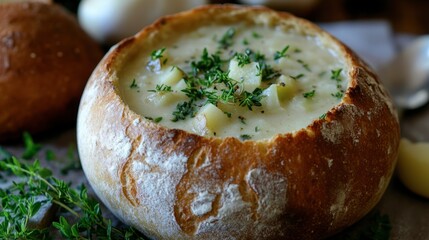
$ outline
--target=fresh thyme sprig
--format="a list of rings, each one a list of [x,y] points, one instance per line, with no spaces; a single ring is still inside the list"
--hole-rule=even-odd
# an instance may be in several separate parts
[[[57,178],[53,177],[52,173],[49,169],[43,168],[37,159],[31,163],[22,161],[10,154],[2,154],[0,161],[0,174],[13,175],[14,180],[9,186],[0,189],[0,239],[50,239],[54,236],[57,237],[60,235],[65,239],[145,239],[145,237],[130,227],[120,228],[113,226],[111,220],[104,218],[99,203],[92,198],[88,196],[86,188],[82,186],[78,189],[74,189],[67,183]],[[52,204],[61,210],[56,213],[59,214],[59,221],[37,228],[32,227],[30,223],[32,218],[37,215],[45,204]],[[33,151],[34,144],[28,144],[32,140],[30,136],[26,134],[26,151]],[[54,233],[56,228],[59,234]],[[67,218],[63,216],[72,216]]]
[[[217,54],[213,54],[209,55],[208,51],[205,47],[204,49],[200,60],[196,62],[194,61],[191,62],[191,65],[193,76],[196,76],[201,73],[207,73],[216,70],[220,70],[221,68],[222,61],[219,55]]]
[[[196,112],[194,102],[192,101],[188,101],[190,102],[184,102],[177,104],[176,109],[173,113],[173,119],[170,119],[174,122],[176,122],[180,120],[184,120],[189,116],[193,117],[194,116]]]
[[[204,48],[200,59],[191,62],[191,71],[187,74],[185,74],[184,79],[186,84],[186,88],[181,90],[187,96],[189,100],[178,104],[173,112],[173,116],[172,121],[184,120],[188,117],[194,117],[199,107],[203,106],[208,103],[210,103],[216,106],[219,102],[228,103],[238,103],[239,106],[246,107],[250,110],[255,106],[261,106],[261,100],[263,97],[261,88],[257,88],[252,92],[243,91],[242,87],[242,83],[229,77],[229,71],[223,71],[223,65],[229,60],[222,60],[219,53],[211,54]],[[245,49],[244,53],[235,53],[233,57],[239,61],[239,67],[252,62],[258,62],[259,72],[264,80],[268,80],[278,75],[279,73],[275,71],[265,63],[265,56],[259,53],[255,53],[249,49]],[[159,86],[159,90],[163,89]]]

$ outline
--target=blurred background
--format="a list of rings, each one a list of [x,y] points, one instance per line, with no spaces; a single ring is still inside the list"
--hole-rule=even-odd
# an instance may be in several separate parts
[[[297,0],[260,0],[250,1],[244,0],[240,2],[254,2],[277,3],[275,7],[285,10],[291,9],[296,14],[316,22],[328,22],[349,20],[376,19],[382,19],[390,22],[395,32],[405,32],[415,34],[422,34],[429,33],[429,1],[425,0],[303,0],[305,1]],[[305,2],[309,4],[301,4],[302,7],[294,8],[294,6],[300,6],[299,2]],[[232,2],[230,1],[214,1],[217,2]]]
[[[233,1],[217,0],[207,0],[211,3],[233,3],[256,4],[265,4],[276,9],[290,11],[299,16],[318,22],[328,22],[348,20],[377,19],[383,19],[389,21],[395,32],[402,32],[414,34],[425,34],[429,33],[429,1],[425,0],[237,0]],[[76,14],[80,0],[54,0],[65,6]],[[172,2],[178,0],[169,0]]]

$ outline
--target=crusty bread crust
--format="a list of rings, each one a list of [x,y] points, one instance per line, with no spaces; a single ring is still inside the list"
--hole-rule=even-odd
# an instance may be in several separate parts
[[[0,107],[1,111],[0,118],[0,142],[6,142],[21,137],[23,131],[28,131],[34,134],[56,127],[63,126],[75,122],[79,100],[89,76],[103,55],[101,48],[91,39],[86,35],[72,15],[57,5],[37,2],[13,2],[0,4]]]
[[[122,220],[155,239],[317,239],[329,236],[354,223],[370,211],[380,199],[388,184],[395,165],[400,134],[398,120],[387,93],[371,70],[345,46],[313,24],[285,13],[279,13],[265,8],[228,5],[204,6],[191,11],[163,18],[133,37],[123,41],[108,53],[93,73],[82,98],[78,119],[78,145],[83,168],[90,183],[103,202]],[[171,37],[185,29],[206,24],[235,22],[246,21],[250,24],[274,25],[316,36],[327,42],[345,58],[348,65],[350,79],[349,86],[342,102],[329,111],[325,119],[316,119],[308,127],[295,132],[276,135],[267,140],[249,140],[243,142],[233,137],[221,138],[208,138],[177,129],[169,129],[148,120],[132,111],[123,101],[119,92],[117,72],[142,48],[151,46],[152,42]]]

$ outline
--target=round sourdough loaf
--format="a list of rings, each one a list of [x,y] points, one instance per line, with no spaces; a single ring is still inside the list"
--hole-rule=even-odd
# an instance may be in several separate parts
[[[80,98],[86,83],[92,71],[103,55],[101,48],[81,29],[76,20],[71,14],[57,5],[39,2],[21,1],[0,3],[0,120],[0,142],[7,142],[21,137],[24,130],[34,134],[76,122],[77,110]]]
[[[259,7],[241,7],[233,5],[211,5],[163,18],[112,48],[95,70],[86,86],[79,110],[77,130],[79,152],[84,171],[96,193],[112,212],[126,223],[138,229],[153,239],[317,239],[329,236],[355,223],[371,210],[381,198],[391,178],[395,165],[400,134],[397,116],[387,93],[373,72],[353,53],[345,46],[313,24],[286,13],[281,13]],[[181,129],[166,127],[135,112],[124,99],[121,83],[120,73],[138,58],[140,51],[151,51],[153,47],[186,34],[189,29],[197,29],[206,26],[235,24],[241,22],[266,27],[279,26],[305,36],[312,36],[330,46],[345,61],[349,83],[343,97],[322,117],[311,120],[309,125],[294,131],[275,134],[271,137],[255,140],[241,140],[237,137],[229,136],[221,137],[200,135]]]

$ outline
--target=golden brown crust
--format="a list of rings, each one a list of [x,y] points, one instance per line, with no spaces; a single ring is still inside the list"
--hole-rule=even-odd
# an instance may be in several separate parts
[[[85,85],[92,71],[102,56],[102,52],[99,46],[84,33],[72,15],[57,5],[34,2],[20,3],[0,3],[0,108],[2,112],[0,116],[0,142],[5,142],[21,136],[23,131],[28,131],[32,133],[37,133],[58,126],[62,126],[74,122],[79,100]]]
[[[105,57],[92,76],[86,88],[80,107],[78,121],[78,144],[83,168],[91,184],[104,203],[120,218],[153,238],[170,239],[319,239],[333,234],[357,221],[372,209],[379,200],[388,184],[394,168],[399,139],[399,129],[398,120],[386,92],[370,69],[348,49],[329,35],[307,21],[296,18],[286,13],[279,13],[263,8],[249,8],[230,5],[204,7],[170,17],[163,18],[133,37],[122,42]],[[235,138],[207,138],[184,131],[162,127],[136,114],[123,102],[117,89],[117,73],[138,48],[151,46],[151,41],[161,41],[169,29],[182,29],[189,22],[202,25],[209,22],[247,21],[251,24],[279,25],[312,35],[318,35],[322,41],[326,41],[346,59],[351,80],[343,101],[328,112],[326,118],[316,120],[306,128],[296,132],[277,135],[268,140],[242,142]]]

